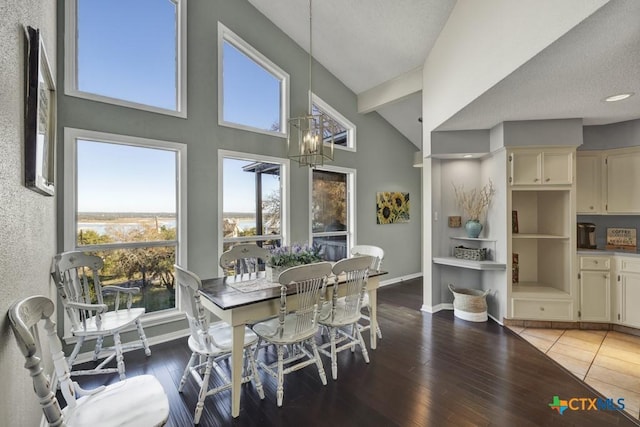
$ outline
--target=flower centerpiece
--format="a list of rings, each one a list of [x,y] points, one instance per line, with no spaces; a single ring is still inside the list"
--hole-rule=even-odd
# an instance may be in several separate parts
[[[469,219],[465,224],[465,229],[467,233],[468,237],[477,238],[482,230],[483,226],[480,222],[481,216],[483,215],[490,204],[495,192],[491,179],[490,182],[481,188],[475,188],[471,190],[465,190],[463,185],[457,186],[453,184],[456,202]]]
[[[267,262],[266,271],[267,279],[273,282],[277,282],[280,273],[286,269],[295,266],[307,264],[322,261],[320,254],[320,247],[313,245],[294,243],[294,245],[278,247],[271,250],[271,256]]]

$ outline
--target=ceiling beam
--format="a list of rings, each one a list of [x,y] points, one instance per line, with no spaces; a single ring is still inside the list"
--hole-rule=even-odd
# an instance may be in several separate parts
[[[419,67],[363,92],[358,95],[358,113],[365,114],[375,110],[381,107],[401,100],[413,94],[422,90],[423,76],[423,68]]]

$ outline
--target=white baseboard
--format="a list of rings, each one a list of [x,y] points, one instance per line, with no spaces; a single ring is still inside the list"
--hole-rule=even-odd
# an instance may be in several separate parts
[[[416,273],[415,273],[398,277],[391,279],[380,281],[379,286],[380,287],[382,287],[390,285],[417,278],[421,277],[424,275],[420,272]]]
[[[430,313],[436,313],[442,310],[453,310],[453,304],[451,303],[442,303],[431,307],[424,305],[421,307],[421,311],[427,312]]]

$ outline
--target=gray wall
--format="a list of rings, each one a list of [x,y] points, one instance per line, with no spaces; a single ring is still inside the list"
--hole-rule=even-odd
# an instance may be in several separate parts
[[[3,391],[0,401],[0,424],[8,426],[38,426],[41,415],[28,371],[24,367],[25,359],[18,350],[7,319],[6,313],[11,303],[18,299],[37,294],[51,297],[54,290],[50,287],[48,278],[51,260],[56,250],[55,226],[55,198],[43,196],[23,186],[24,142],[23,134],[25,71],[24,62],[25,46],[23,25],[40,28],[52,68],[56,63],[56,17],[55,2],[50,0],[9,0],[0,3],[0,96],[0,201],[0,276],[2,280],[0,288],[0,377],[3,381]]]
[[[63,126],[186,143],[188,147],[188,267],[204,278],[217,276],[218,243],[217,206],[218,172],[217,167],[217,149],[224,149],[280,157],[286,157],[286,143],[284,139],[217,125],[217,20],[221,22],[288,73],[291,77],[291,115],[297,115],[306,110],[308,84],[308,55],[245,0],[188,2],[188,119],[183,119],[61,95],[59,103],[59,137]],[[415,147],[376,113],[361,115],[357,113],[357,96],[317,63],[314,67],[314,92],[357,126],[357,153],[337,150],[334,165],[357,169],[357,243],[378,245],[385,249],[384,269],[390,272],[383,280],[392,280],[421,271],[421,210],[420,169],[411,167]],[[309,193],[308,170],[291,164],[291,241],[307,241],[309,237]],[[375,191],[409,191],[411,198],[411,222],[407,224],[375,225]],[[63,66],[61,60],[58,69],[60,90],[63,84]],[[59,52],[64,51],[63,34],[61,30],[58,39]],[[59,2],[59,25],[63,25],[63,2]],[[61,217],[63,203],[61,199],[57,209]],[[159,333],[151,330],[148,335]]]

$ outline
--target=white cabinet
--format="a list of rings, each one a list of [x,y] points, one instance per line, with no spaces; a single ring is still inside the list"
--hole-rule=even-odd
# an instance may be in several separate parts
[[[611,302],[611,279],[610,266],[611,262],[609,257],[581,256],[579,260],[580,269],[579,276],[579,316],[581,321],[606,322],[611,322],[610,310]]]
[[[617,296],[618,320],[621,324],[634,327],[640,327],[640,258],[620,257],[617,263],[619,271],[618,276]]]
[[[640,150],[636,149],[610,151],[606,157],[606,209],[608,213],[629,214],[640,213],[640,183]]]
[[[512,186],[529,185],[570,185],[573,181],[573,163],[574,149],[545,150],[515,149],[510,152],[508,159],[510,163],[509,174],[510,172],[509,181]]]
[[[602,155],[598,152],[578,152],[576,158],[576,212],[579,214],[599,214],[603,212],[603,207],[602,186],[603,182],[602,171]]]

